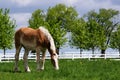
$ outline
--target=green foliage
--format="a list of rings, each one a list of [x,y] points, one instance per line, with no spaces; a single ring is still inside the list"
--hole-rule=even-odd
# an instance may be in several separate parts
[[[32,13],[31,19],[30,17],[29,22],[29,27],[36,29],[40,27],[40,26],[44,26],[48,23],[45,22],[45,15],[43,11],[39,9],[38,9],[36,10]]]
[[[86,25],[86,23],[82,18],[80,19],[76,19],[74,22],[74,24],[72,28],[71,29],[71,33],[72,35],[70,43],[71,45],[75,46],[80,49],[86,49],[87,39]]]
[[[116,30],[118,31],[112,32],[112,34],[110,42],[110,47],[114,49],[118,49],[120,54],[120,25],[119,28]]]
[[[94,54],[94,50],[99,47],[100,44],[101,46],[102,42],[106,42],[105,41],[106,38],[105,38],[103,30],[102,31],[100,24],[99,26],[99,22],[98,24],[95,19],[96,19],[96,15],[97,15],[94,11],[90,11],[92,12],[88,13],[89,17],[88,15],[88,21],[86,22],[87,26],[86,24],[87,38],[88,36],[87,43],[88,41],[86,48],[87,46],[89,50],[90,48],[93,52]]]
[[[48,27],[47,27],[54,39],[56,47],[59,48],[63,45],[64,45],[64,43],[68,40],[64,37],[66,34],[66,30],[65,29],[60,27],[59,24],[60,23],[56,24],[52,25],[54,26]]]
[[[55,25],[53,24],[59,23],[59,24],[62,28],[66,28],[68,31],[72,25],[72,21],[73,23],[74,21],[78,16],[78,13],[76,11],[73,7],[68,7],[63,4],[57,4],[55,7],[49,8],[47,14],[47,18],[46,19],[50,26]]]
[[[110,38],[112,32],[115,28],[117,24],[117,20],[116,22],[112,22],[115,20],[113,19],[117,14],[118,16],[119,12],[115,10],[110,9],[106,10],[108,9],[100,9],[99,12],[99,16],[98,14],[99,18],[99,21],[98,22],[101,27],[101,28],[104,32],[104,35],[106,40],[104,41],[103,42],[101,46],[101,50],[102,48],[105,49],[109,46],[108,45],[110,40]],[[107,15],[106,16],[106,14],[107,14]],[[103,46],[102,47],[102,45],[103,45]]]
[[[89,43],[88,46],[93,49],[95,48],[93,47],[98,47],[100,49],[105,51],[108,46],[110,39],[111,34],[113,30],[114,30],[118,23],[119,22],[115,21],[115,15],[116,17],[119,13],[118,11],[110,9],[100,9],[99,12],[96,12],[92,10],[93,11],[88,12],[87,16],[86,14],[85,17],[86,21],[87,19],[87,25],[86,29],[88,30],[89,36],[89,41],[88,39]]]
[[[61,27],[62,25],[62,19],[64,15],[65,7],[65,5],[55,5],[57,6],[48,9],[47,16],[46,20],[50,26],[48,26],[48,28],[52,35],[54,39],[56,47],[59,49],[66,41],[66,38],[64,37],[66,33],[65,29]]]
[[[89,61],[85,59],[81,60],[80,59],[74,60],[65,60],[61,59],[63,60],[59,60],[60,68],[61,69],[57,71],[53,69],[53,67],[50,60],[46,60],[45,66],[45,70],[43,71],[37,71],[36,68],[36,63],[33,61],[29,62],[29,66],[32,71],[33,72],[28,73],[24,72],[23,65],[23,61],[20,61],[19,67],[21,71],[20,73],[14,73],[13,71],[13,67],[14,63],[13,62],[7,63],[0,63],[1,67],[0,65],[0,80],[119,80],[120,78],[119,73],[120,75],[120,71],[119,66],[120,62],[118,61],[109,60],[105,60],[101,59],[100,61],[98,58],[96,62],[96,60],[94,61]]]
[[[5,52],[6,49],[11,49],[13,45],[12,46],[13,42],[15,29],[16,25],[15,26],[15,21],[10,19],[9,13],[9,9],[0,9],[0,49],[4,49],[4,52]],[[4,54],[5,54],[6,53],[4,53]]]
[[[48,28],[54,38],[55,42],[55,46],[56,45],[58,49],[62,46],[64,45],[67,40],[65,37],[66,33],[67,30],[68,32],[68,28],[72,26],[73,25],[70,25],[72,21],[73,20],[74,20],[77,15],[77,13],[74,8],[70,7],[67,7],[63,4],[57,4],[57,5],[53,7],[48,9],[46,20],[48,22],[49,26],[48,27],[50,28]]]
[[[101,50],[103,48],[103,49],[106,49],[107,48],[110,40],[110,37],[112,32],[116,27],[118,23],[117,21],[116,22],[114,17],[117,16],[119,13],[118,11],[112,9],[101,9],[99,10],[99,15],[98,16],[99,16],[99,21],[98,22],[102,29],[104,31],[105,39],[107,40],[102,43],[102,45],[101,45],[102,47],[101,47]],[[107,15],[106,15],[107,14]],[[103,46],[102,45],[103,45]]]

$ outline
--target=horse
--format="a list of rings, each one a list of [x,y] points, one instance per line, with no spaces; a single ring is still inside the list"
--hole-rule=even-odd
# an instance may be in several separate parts
[[[19,71],[18,68],[19,54],[22,47],[23,47],[25,51],[24,52],[23,60],[24,62],[24,66],[25,72],[31,72],[31,71],[28,65],[28,57],[29,51],[31,51],[35,50],[36,52],[36,56],[37,60],[36,58],[37,66],[37,70],[44,70],[45,56],[46,50],[48,50],[48,53],[49,51],[51,57],[51,61],[55,69],[55,70],[59,70],[58,61],[58,57],[55,46],[54,41],[51,35],[47,29],[42,26],[37,29],[34,29],[26,27],[21,28],[15,32],[15,47],[16,51],[15,56],[15,66],[14,70],[15,72]],[[40,56],[40,51],[42,54],[42,56]]]

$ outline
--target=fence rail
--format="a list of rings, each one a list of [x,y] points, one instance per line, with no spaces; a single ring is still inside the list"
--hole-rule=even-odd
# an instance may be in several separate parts
[[[120,59],[120,54],[114,54],[116,53],[111,54],[113,53],[107,54],[89,54],[91,53],[87,54],[89,53],[84,54],[80,54],[70,53],[64,53],[66,54],[61,54],[59,55],[59,59],[73,59],[71,60],[78,59],[82,59],[86,58],[90,60],[90,59],[97,58],[101,58],[105,59],[110,58],[116,59]],[[3,60],[4,62],[7,61],[11,61],[15,59],[14,56],[14,54],[8,54],[4,55],[0,54],[0,59],[1,63]],[[28,54],[28,59],[31,59],[36,60],[36,55],[30,54],[29,56]],[[22,53],[19,57],[19,59],[23,59],[23,55]],[[50,59],[50,55],[46,55],[46,59]]]

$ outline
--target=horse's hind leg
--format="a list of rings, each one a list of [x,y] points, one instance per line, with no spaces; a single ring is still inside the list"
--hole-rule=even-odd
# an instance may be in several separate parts
[[[15,61],[15,66],[14,71],[17,72],[18,71],[18,67],[19,55],[21,49],[21,45],[18,46],[17,44],[16,48]]]
[[[30,70],[28,64],[28,58],[29,50],[25,49],[25,52],[23,57],[24,61],[24,64],[25,72],[30,72]]]

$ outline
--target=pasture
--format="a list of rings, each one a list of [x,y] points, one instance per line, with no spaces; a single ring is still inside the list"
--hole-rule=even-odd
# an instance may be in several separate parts
[[[77,59],[73,60],[65,59],[67,60],[63,59],[61,59],[59,60],[60,70],[56,71],[53,67],[50,60],[46,60],[45,66],[45,70],[43,71],[37,71],[36,68],[36,61],[35,63],[32,59],[32,61],[29,60],[29,66],[31,70],[31,72],[29,73],[24,72],[23,63],[23,61],[20,61],[19,64],[19,69],[22,71],[15,73],[13,71],[14,63],[12,62],[7,63],[7,62],[0,63],[0,80],[120,80],[120,61],[118,61],[107,59],[106,60],[102,59],[95,59],[88,61],[90,60],[84,59]]]

